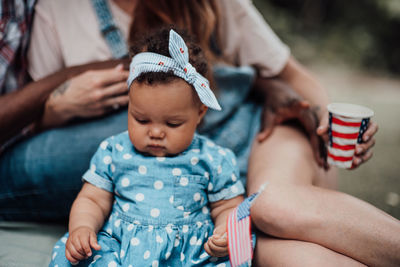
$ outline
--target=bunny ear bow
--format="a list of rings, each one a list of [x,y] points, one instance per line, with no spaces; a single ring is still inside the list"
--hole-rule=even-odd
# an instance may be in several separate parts
[[[217,110],[222,110],[215,96],[210,88],[208,80],[196,71],[196,70],[189,62],[189,55],[187,46],[181,36],[174,31],[170,29],[169,40],[169,52],[172,57],[167,57],[156,53],[148,52],[139,53],[133,58],[130,64],[130,73],[127,82],[129,88],[135,79],[143,73],[152,72],[164,72],[173,71],[173,74],[183,79],[193,86],[200,99],[201,102],[208,107]]]

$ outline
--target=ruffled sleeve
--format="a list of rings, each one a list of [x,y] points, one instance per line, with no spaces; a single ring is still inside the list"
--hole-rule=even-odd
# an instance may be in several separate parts
[[[111,140],[110,138],[103,141],[92,158],[90,164],[90,169],[86,171],[82,179],[98,187],[110,192],[114,192],[114,186],[112,178],[112,173],[114,168],[112,154],[112,147]]]
[[[242,183],[239,178],[239,170],[236,164],[236,158],[232,151],[228,149],[222,148],[218,148],[216,153],[214,155],[214,170],[210,177],[208,188],[208,198],[210,202],[215,202],[221,200],[230,199],[245,193],[244,187]]]

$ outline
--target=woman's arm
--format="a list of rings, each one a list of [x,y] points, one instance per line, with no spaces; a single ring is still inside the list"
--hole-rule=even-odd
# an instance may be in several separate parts
[[[327,92],[306,68],[299,63],[292,57],[290,57],[287,63],[278,77],[285,81],[305,99],[309,101],[317,114],[319,119],[319,125],[317,129],[317,134],[323,138],[327,143],[328,139],[328,112],[326,107],[330,101]],[[378,130],[378,125],[372,121],[363,135],[363,139],[364,143],[356,145],[356,151],[353,163],[356,167],[369,160],[372,156],[372,151],[371,149],[375,143],[374,135]]]
[[[281,125],[286,122],[296,120],[304,130],[308,136],[318,165],[327,169],[328,165],[326,159],[326,149],[324,141],[317,133],[316,130],[319,124],[319,119],[315,111],[315,108],[311,108],[309,102],[305,100],[286,82],[285,82],[280,78],[265,78],[258,76],[252,89],[256,99],[263,102],[263,111],[261,119],[261,123],[260,132],[257,136],[258,142],[263,142],[270,136],[275,126]]]
[[[226,234],[226,225],[227,219],[232,210],[240,204],[243,200],[243,196],[238,196],[228,200],[222,200],[215,202],[211,203],[211,216],[214,222],[215,227],[214,232],[207,242],[204,246],[206,252],[212,256],[221,257],[228,255],[227,239]]]
[[[326,111],[326,107],[330,102],[327,91],[326,91],[306,68],[296,61],[294,57],[290,57],[285,66],[278,76],[279,77],[286,82],[298,93],[306,100],[308,100],[312,106],[317,107],[317,112],[320,118],[323,116]]]
[[[39,121],[43,113],[45,104],[52,92],[66,81],[88,70],[98,70],[115,67],[117,65],[121,63],[126,63],[125,60],[112,60],[108,61],[91,63],[79,66],[70,67],[57,72],[39,80],[28,84],[22,88],[14,92],[0,97],[0,130],[0,144],[3,144],[8,139],[17,134],[24,128],[33,123]],[[51,126],[47,126],[47,128],[51,128]]]
[[[103,115],[127,105],[128,101],[126,80],[128,76],[128,72],[124,70],[122,65],[118,65],[117,67],[103,70],[91,70],[69,80],[61,86],[56,89],[49,97],[46,102],[43,116],[38,126],[40,130],[57,127],[64,125],[74,118],[91,118]]]
[[[9,138],[17,134],[25,127],[39,118],[43,111],[43,107],[46,100],[52,91],[58,86],[74,74],[77,68],[67,68],[35,82],[30,83],[21,89],[0,97],[0,130],[0,144],[4,143]]]

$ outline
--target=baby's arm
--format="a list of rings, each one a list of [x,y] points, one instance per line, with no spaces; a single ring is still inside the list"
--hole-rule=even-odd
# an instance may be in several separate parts
[[[99,250],[100,246],[97,242],[97,238],[96,234],[103,225],[111,210],[113,199],[113,194],[97,187],[89,183],[85,183],[73,204],[70,212],[69,229],[69,237],[66,244],[66,258],[72,263],[76,263],[81,260],[88,258],[92,255],[91,248]]]
[[[227,218],[234,208],[238,206],[243,200],[243,196],[238,196],[231,199],[226,200],[222,200],[215,202],[211,203],[211,215],[215,225],[214,233],[208,240],[204,246],[207,253],[212,256],[219,257],[223,257],[228,255],[227,239],[226,232],[226,226]]]

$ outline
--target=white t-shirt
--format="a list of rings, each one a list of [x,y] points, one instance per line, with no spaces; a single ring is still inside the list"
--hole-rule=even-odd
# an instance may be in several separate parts
[[[35,8],[35,15],[30,46],[28,52],[29,65],[28,70],[33,79],[37,80],[63,68],[86,63],[111,59],[112,55],[108,46],[100,31],[96,15],[90,0],[40,0]],[[262,75],[266,77],[277,75],[286,64],[290,54],[288,47],[280,41],[253,5],[250,0],[219,0],[220,10],[220,31],[221,49],[227,61],[237,65],[249,65],[257,67]],[[110,9],[116,24],[120,29],[126,41],[127,39],[131,22],[131,17],[116,5],[113,1],[109,0]]]

